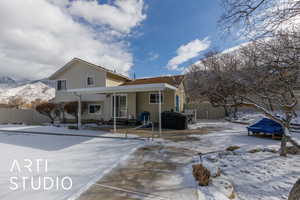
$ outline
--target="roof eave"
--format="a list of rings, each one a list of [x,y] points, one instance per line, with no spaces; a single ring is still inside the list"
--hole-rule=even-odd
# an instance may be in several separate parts
[[[160,84],[149,84],[137,85],[123,86],[105,87],[85,88],[75,89],[67,90],[67,92],[71,93],[82,94],[80,95],[87,94],[102,94],[121,93],[140,92],[146,92],[164,90],[169,89],[174,90],[178,89],[177,88],[171,85],[164,83]]]

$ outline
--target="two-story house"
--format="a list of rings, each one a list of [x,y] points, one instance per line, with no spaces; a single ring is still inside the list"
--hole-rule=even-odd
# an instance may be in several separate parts
[[[131,80],[130,78],[99,66],[85,61],[78,58],[74,58],[48,78],[56,81],[56,96],[53,101],[56,103],[64,103],[77,101],[81,104],[87,105],[80,119],[85,120],[91,119],[100,120],[107,120],[119,118],[128,119],[138,119],[141,112],[148,111],[150,114],[151,121],[158,122],[160,117],[160,112],[173,110],[178,112],[182,112],[185,101],[184,76],[180,75],[176,76],[166,76]]]

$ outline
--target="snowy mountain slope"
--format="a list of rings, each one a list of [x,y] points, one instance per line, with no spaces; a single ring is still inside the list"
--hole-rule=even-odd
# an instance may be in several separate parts
[[[47,101],[55,97],[55,89],[50,87],[47,85],[41,82],[36,82],[34,83],[30,83],[23,85],[14,87],[0,88],[0,103],[7,103],[9,99],[10,98],[15,97],[19,97],[23,99],[26,103],[29,103],[37,99],[40,99],[44,101]]]
[[[7,76],[0,76],[0,89],[12,87],[16,86],[17,82],[12,78]]]
[[[6,76],[1,76],[0,79],[0,84],[14,84],[17,82],[15,80],[10,77]]]

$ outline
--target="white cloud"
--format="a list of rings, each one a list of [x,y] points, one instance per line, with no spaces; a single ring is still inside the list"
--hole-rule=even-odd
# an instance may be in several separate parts
[[[177,55],[170,60],[169,61],[167,65],[167,68],[170,70],[183,70],[183,68],[179,67],[179,65],[184,63],[191,59],[196,57],[200,55],[201,52],[209,48],[211,43],[208,38],[206,38],[202,40],[198,39],[192,41],[187,44],[180,46],[177,50]]]
[[[131,30],[133,28],[139,25],[147,16],[143,13],[144,4],[142,0],[115,0],[112,5],[106,4],[99,4],[97,0],[88,1],[82,0],[78,0],[71,4],[70,10],[71,14],[82,17],[89,22],[93,24],[103,25],[103,24],[107,25],[116,30],[122,33],[128,34]]]
[[[112,28],[107,28],[105,32],[96,32],[92,27],[74,20],[68,12],[67,4],[70,3],[66,0],[41,0],[35,1],[13,0],[1,0],[0,3],[0,67],[0,75],[9,75],[18,78],[27,78],[31,79],[44,78],[48,76],[74,57],[78,57],[111,69],[115,69],[119,72],[125,74],[129,71],[133,64],[133,56],[130,52],[129,47],[130,44],[125,40],[110,33],[121,30],[116,25]],[[133,24],[130,29],[134,28]]]
[[[151,53],[148,53],[148,59],[151,61],[157,60],[159,58],[159,54],[153,52],[149,52]]]

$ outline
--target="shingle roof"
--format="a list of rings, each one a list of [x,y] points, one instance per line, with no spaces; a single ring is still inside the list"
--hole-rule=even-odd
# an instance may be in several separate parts
[[[70,66],[71,68],[72,63],[80,61],[78,62],[81,62],[86,63],[87,65],[95,67],[107,72],[108,73],[121,77],[129,81],[131,80],[130,78],[124,75],[118,73],[114,71],[103,67],[89,62],[82,59],[78,58],[75,57],[61,68],[58,70],[48,78],[51,80],[55,79],[56,76],[65,70],[67,70]]]
[[[174,76],[162,76],[158,77],[146,78],[137,79],[123,83],[122,85],[132,85],[147,84],[162,83],[166,83],[176,87],[180,87],[179,86],[182,82],[184,78],[184,75],[176,75]]]

